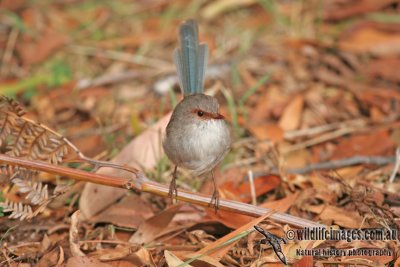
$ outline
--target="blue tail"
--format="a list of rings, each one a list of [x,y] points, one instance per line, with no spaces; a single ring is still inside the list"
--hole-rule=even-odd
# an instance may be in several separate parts
[[[207,62],[208,52],[208,48],[207,44],[199,44],[198,39],[198,26],[196,20],[188,20],[183,23],[180,28],[180,46],[175,50],[174,57],[180,84],[182,90],[184,95],[196,94],[204,92],[204,78]]]

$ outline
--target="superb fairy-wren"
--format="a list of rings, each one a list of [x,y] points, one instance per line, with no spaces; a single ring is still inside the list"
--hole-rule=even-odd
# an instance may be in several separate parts
[[[174,59],[182,92],[183,92],[184,98],[175,108],[166,129],[166,135],[163,143],[163,147],[168,157],[175,165],[175,167],[169,191],[169,195],[172,199],[173,194],[177,195],[176,182],[177,172],[177,168],[181,167],[192,171],[192,175],[197,176],[204,174],[211,171],[212,178],[214,183],[214,191],[212,199],[210,203],[215,202],[214,208],[217,209],[219,204],[219,196],[214,176],[212,171],[215,166],[222,160],[229,150],[231,145],[231,135],[229,127],[224,118],[219,112],[219,105],[216,98],[204,94],[204,77],[207,63],[208,53],[208,48],[207,44],[199,44],[198,39],[198,27],[196,21],[192,20],[188,20],[181,25],[179,35],[179,47],[175,50]]]

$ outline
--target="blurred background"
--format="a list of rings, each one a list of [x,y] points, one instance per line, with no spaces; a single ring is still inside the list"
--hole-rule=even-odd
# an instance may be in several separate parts
[[[200,41],[208,43],[210,51],[206,80],[206,93],[215,94],[221,104],[221,111],[232,125],[235,137],[233,148],[216,172],[223,197],[256,204],[287,199],[284,212],[329,224],[333,223],[345,227],[358,227],[357,222],[372,225],[397,224],[400,211],[398,198],[399,182],[386,183],[393,170],[393,165],[346,164],[346,159],[359,156],[372,157],[380,156],[394,163],[395,150],[400,144],[400,2],[395,0],[319,1],[315,0],[283,1],[259,0],[174,1],[154,0],[147,1],[1,0],[0,5],[0,93],[15,98],[26,107],[29,117],[45,124],[67,137],[86,155],[105,160],[111,160],[132,140],[141,135],[167,115],[180,100],[181,96],[172,55],[177,43],[179,25],[184,19],[195,18],[199,24]],[[166,157],[155,153],[153,166],[137,160],[136,164],[143,167],[150,178],[168,185],[172,169]],[[332,176],[308,171],[304,169],[311,164],[345,159],[343,167]],[[182,171],[178,187],[206,192],[209,186]],[[361,209],[355,204],[352,193],[357,187],[372,188],[377,192],[371,198],[360,195],[357,203],[369,208]],[[152,146],[144,146],[140,152],[147,155],[162,149],[160,139],[148,139]],[[249,172],[257,176],[257,199],[250,197],[248,179]],[[391,262],[393,258],[374,259],[379,266]],[[146,199],[153,210],[165,205]],[[391,209],[386,214],[378,211],[385,205]],[[375,216],[367,216],[373,207]],[[61,212],[58,219],[69,214]],[[78,197],[83,188],[77,188]],[[221,219],[225,225],[234,226]],[[328,164],[327,169],[336,167]]]

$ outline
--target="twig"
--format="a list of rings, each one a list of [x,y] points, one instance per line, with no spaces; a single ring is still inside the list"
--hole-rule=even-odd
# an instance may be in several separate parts
[[[351,127],[342,129],[340,128],[335,131],[329,132],[325,134],[316,137],[316,138],[305,141],[306,142],[296,144],[288,147],[284,147],[281,151],[282,153],[286,153],[297,150],[309,147],[318,144],[335,139],[344,135],[349,134],[354,132],[358,132],[362,133],[367,131],[389,129],[399,127],[400,122],[395,120],[399,119],[397,115],[395,118],[390,118],[383,123],[378,125],[372,125],[368,128],[364,127],[360,127],[355,125]]]
[[[389,180],[390,183],[393,183],[398,171],[400,167],[400,148],[399,146],[396,150],[396,154],[395,165],[393,169],[392,173]]]
[[[352,120],[340,122],[337,122],[329,124],[326,124],[310,128],[303,129],[290,131],[284,133],[284,136],[285,140],[290,140],[301,137],[310,136],[321,134],[325,132],[331,131],[337,129],[350,127],[357,128],[361,128],[366,126],[368,122],[368,120],[364,119],[356,119]]]
[[[105,50],[94,47],[83,46],[75,45],[69,45],[67,48],[72,52],[78,54],[84,55],[93,56],[126,62],[144,66],[149,67],[163,71],[169,71],[173,69],[172,65],[170,63],[158,59],[145,57],[141,55],[134,55],[127,53],[111,50]]]
[[[0,153],[0,162],[11,165],[23,167],[58,175],[66,176],[77,180],[89,182],[143,192],[151,193],[157,195],[167,198],[169,191],[169,187],[149,180],[142,172],[137,171],[134,174],[137,178],[126,179],[126,178],[111,176],[95,173],[89,173],[85,171],[70,168],[62,166],[54,165],[48,163],[12,157]],[[327,226],[308,220],[283,213],[275,212],[273,210],[248,204],[230,200],[221,199],[219,205],[219,209],[256,217],[272,212],[270,218],[280,223],[283,223],[302,228],[305,227],[325,227]],[[177,199],[186,202],[201,206],[208,207],[212,197],[205,196],[200,194],[179,190],[178,192]]]
[[[14,48],[18,37],[19,31],[17,28],[13,28],[10,33],[9,36],[2,58],[2,67],[0,71],[1,76],[5,76],[7,73],[7,69],[10,65],[10,62],[12,58]]]
[[[340,128],[334,131],[323,134],[312,139],[307,140],[303,142],[292,145],[287,147],[283,147],[281,150],[282,153],[287,153],[298,150],[302,149],[331,140],[356,131],[360,129],[357,127],[353,127],[355,128]]]
[[[366,164],[380,165],[378,166],[389,164],[395,162],[395,156],[388,157],[374,156],[356,156],[353,157],[325,162],[311,164],[303,168],[289,169],[285,170],[286,173],[291,174],[305,174],[314,171],[320,170],[335,169],[347,167],[355,165]],[[278,170],[273,170],[272,173],[278,173]]]
[[[87,78],[82,79],[78,80],[75,86],[75,89],[80,90],[86,89],[86,88],[98,86],[103,85],[114,84],[116,83],[125,82],[135,78],[142,77],[144,76],[140,72],[133,70],[129,70],[131,71],[128,71],[112,74],[105,75],[91,79]]]
[[[254,182],[254,178],[253,173],[250,169],[248,172],[249,183],[250,185],[250,190],[251,194],[252,202],[253,205],[257,205],[256,196],[256,192]]]

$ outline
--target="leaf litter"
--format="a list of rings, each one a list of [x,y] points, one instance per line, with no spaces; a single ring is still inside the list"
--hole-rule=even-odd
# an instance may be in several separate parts
[[[397,70],[399,63],[399,22],[397,18],[398,1],[362,1],[351,2],[335,1],[319,4],[314,1],[289,2],[285,1],[222,1],[195,3],[158,1],[131,3],[122,0],[107,4],[94,1],[68,1],[30,4],[26,1],[6,1],[0,4],[6,11],[0,21],[1,72],[0,89],[23,103],[30,117],[60,132],[91,157],[104,159],[141,168],[152,179],[168,185],[173,169],[161,150],[162,134],[173,106],[180,99],[178,85],[169,82],[167,90],[156,90],[155,83],[176,76],[171,56],[176,45],[176,31],[180,22],[191,16],[199,20],[201,36],[211,46],[210,67],[220,74],[206,77],[206,88],[214,87],[222,109],[235,127],[236,140],[231,151],[216,172],[220,193],[225,198],[250,203],[254,198],[260,206],[339,228],[372,228],[399,229],[400,202],[398,173],[390,183],[395,161],[395,149],[399,146],[400,98]],[[183,263],[212,266],[282,266],[271,247],[261,243],[262,236],[251,230],[255,224],[279,237],[284,237],[290,226],[274,222],[267,217],[255,219],[243,214],[209,209],[187,204],[171,205],[170,200],[149,194],[129,193],[124,190],[92,184],[77,186],[65,197],[59,196],[38,215],[26,222],[17,222],[4,216],[0,217],[2,250],[0,265],[17,266],[178,266]],[[283,253],[292,266],[356,265],[377,266],[396,266],[399,262],[399,241],[319,241],[302,240],[281,245]],[[298,249],[324,248],[351,249],[356,248],[391,250],[391,256],[365,256],[312,257],[296,255]],[[179,187],[195,191],[207,192],[208,179],[194,179],[184,171],[180,171]],[[18,190],[18,185],[3,183],[1,198],[29,206],[25,193]],[[35,179],[52,189],[61,183],[72,183],[73,179],[41,174]],[[290,172],[325,162],[324,168],[300,173]],[[123,176],[127,174],[102,168],[99,172]],[[254,182],[248,179],[248,171],[254,173]],[[335,164],[336,160],[343,160],[340,169]],[[357,157],[363,159],[355,165],[352,160]],[[79,219],[73,216],[78,210],[82,213]],[[81,87],[83,80],[93,82]],[[380,158],[386,159],[385,164],[377,163]]]

